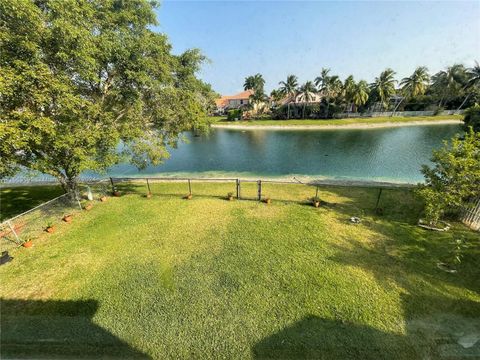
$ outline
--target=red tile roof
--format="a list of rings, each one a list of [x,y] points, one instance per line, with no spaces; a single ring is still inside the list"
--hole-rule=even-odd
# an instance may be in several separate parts
[[[228,105],[228,100],[242,100],[249,99],[249,97],[255,92],[252,90],[247,90],[237,94],[228,96],[222,96],[222,97],[215,100],[217,107],[223,107],[227,105]]]

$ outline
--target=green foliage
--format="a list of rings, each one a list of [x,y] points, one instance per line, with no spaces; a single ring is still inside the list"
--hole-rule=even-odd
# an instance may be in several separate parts
[[[395,86],[396,80],[394,79],[395,71],[389,68],[388,68],[382,72],[379,77],[376,77],[374,82],[370,86],[371,90],[374,95],[374,98],[382,104],[383,108],[387,109],[390,98],[395,94]]]
[[[480,132],[480,105],[477,104],[467,109],[464,114],[464,126],[467,131],[469,127],[472,127],[473,131],[478,132]]]
[[[143,167],[149,163],[158,164],[167,156],[166,145],[175,146],[181,132],[190,129],[205,129],[202,119],[213,103],[214,94],[210,87],[194,77],[205,57],[197,50],[189,50],[179,56],[171,55],[171,47],[165,35],[151,31],[150,26],[156,24],[155,3],[144,0],[136,0],[121,2],[112,0],[78,1],[71,0],[34,2],[25,0],[1,0],[0,5],[0,157],[0,176],[10,176],[20,165],[57,177],[65,188],[74,188],[79,174],[85,170],[102,171],[120,160],[115,148],[121,141],[127,145],[125,152],[137,166]]]
[[[457,137],[452,139],[451,144],[447,143],[441,150],[434,151],[432,159],[434,168],[424,165],[422,171],[425,177],[426,181],[425,185],[420,185],[417,192],[423,200],[425,204],[425,217],[430,223],[435,224],[441,217],[447,213],[455,213],[468,201],[480,196],[480,133],[476,133],[470,130],[463,139]]]
[[[227,120],[230,121],[241,120],[243,112],[242,109],[232,109],[227,111]]]
[[[263,93],[264,91],[265,80],[264,80],[262,75],[258,73],[252,76],[248,76],[245,80],[244,85],[244,90],[254,90],[254,92],[259,92]]]

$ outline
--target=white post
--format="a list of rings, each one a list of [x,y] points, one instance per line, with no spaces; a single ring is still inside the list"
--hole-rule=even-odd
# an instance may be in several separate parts
[[[7,223],[9,226],[15,237],[17,241],[17,243],[20,243],[21,241],[14,229],[9,219],[7,222]]]

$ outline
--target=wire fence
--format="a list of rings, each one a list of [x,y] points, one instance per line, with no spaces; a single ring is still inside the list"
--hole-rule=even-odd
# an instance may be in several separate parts
[[[0,250],[3,252],[25,244],[39,236],[42,232],[54,230],[56,224],[61,221],[68,221],[78,213],[91,208],[95,201],[104,201],[107,195],[118,196],[129,193],[142,194],[146,197],[162,195],[188,198],[199,197],[262,201],[266,202],[275,201],[303,203],[307,202],[315,206],[328,203],[340,194],[348,197],[361,206],[376,214],[383,215],[384,205],[388,204],[389,208],[405,207],[405,212],[412,213],[412,219],[416,219],[421,209],[413,209],[412,202],[405,201],[405,204],[400,204],[392,192],[403,189],[411,190],[415,185],[405,184],[352,182],[318,181],[304,182],[295,178],[291,181],[229,178],[182,178],[160,177],[114,177],[86,183],[82,183],[76,192],[61,195],[34,208],[0,223]],[[480,199],[466,207],[461,220],[474,230],[480,229]],[[331,193],[331,188],[340,190],[335,194]]]
[[[0,250],[2,253],[22,245],[28,246],[29,241],[33,240],[39,236],[42,232],[54,232],[56,224],[62,221],[69,222],[77,214],[83,210],[88,210],[93,206],[93,202],[99,200],[109,193],[108,183],[104,180],[94,182],[81,184],[76,192],[72,192],[66,193],[0,223]]]

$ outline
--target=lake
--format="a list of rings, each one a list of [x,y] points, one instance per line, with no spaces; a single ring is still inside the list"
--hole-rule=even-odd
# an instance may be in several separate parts
[[[257,129],[251,130],[213,129],[209,136],[195,137],[189,133],[185,135],[189,143],[180,143],[177,149],[172,149],[170,158],[162,165],[139,171],[129,164],[121,164],[111,169],[108,174],[112,176],[192,176],[215,177],[291,178],[294,176],[311,179],[362,180],[413,183],[421,182],[423,177],[420,171],[422,164],[428,164],[433,150],[442,146],[442,141],[449,139],[461,131],[460,125],[425,125],[390,128],[364,129],[300,130],[279,130]]]

